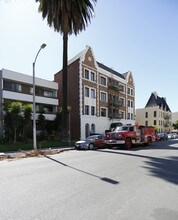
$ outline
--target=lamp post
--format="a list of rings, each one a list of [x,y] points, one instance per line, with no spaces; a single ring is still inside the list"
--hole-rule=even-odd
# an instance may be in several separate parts
[[[35,100],[35,65],[38,55],[42,49],[44,49],[46,46],[47,45],[43,43],[37,53],[35,59],[33,63],[33,149],[35,150],[37,149],[36,138],[36,116],[35,103],[36,105]]]

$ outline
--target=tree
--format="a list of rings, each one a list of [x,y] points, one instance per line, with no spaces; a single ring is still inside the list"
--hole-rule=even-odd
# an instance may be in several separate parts
[[[178,129],[178,120],[174,123],[173,123],[172,127],[173,126],[175,130]]]
[[[13,131],[14,138],[13,141],[15,145],[16,142],[17,134],[17,130],[19,127],[21,119],[22,115],[21,117],[22,104],[19,102],[14,102],[10,103],[8,108],[9,122],[10,122],[12,127],[11,127]]]
[[[61,133],[63,141],[67,141],[69,137],[68,135],[67,122],[67,88],[68,72],[67,68],[68,56],[68,35],[74,34],[77,35],[80,31],[84,30],[90,21],[93,16],[94,8],[91,2],[97,3],[97,0],[41,0],[36,0],[36,2],[40,2],[38,11],[42,13],[43,19],[47,18],[48,25],[54,28],[55,31],[60,32],[63,36],[63,58],[62,81],[62,133]]]
[[[24,110],[23,119],[23,132],[24,138],[27,138],[28,134],[27,136],[27,132],[32,130],[32,119],[31,121],[32,113],[32,106],[31,104],[27,104],[23,106],[23,112]]]

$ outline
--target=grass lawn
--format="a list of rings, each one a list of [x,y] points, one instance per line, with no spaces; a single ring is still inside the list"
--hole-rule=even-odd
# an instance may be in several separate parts
[[[31,143],[15,143],[17,144],[10,143],[12,144],[8,143],[0,144],[0,152],[18,151],[21,150],[33,150],[33,142],[29,142]],[[38,149],[49,148],[61,147],[65,146],[67,147],[74,146],[74,142],[67,142],[51,141],[40,141],[42,142],[37,142],[37,147]]]

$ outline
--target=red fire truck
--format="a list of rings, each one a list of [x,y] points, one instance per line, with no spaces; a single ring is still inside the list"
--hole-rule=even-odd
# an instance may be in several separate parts
[[[119,144],[125,145],[126,148],[129,149],[131,148],[133,144],[141,144],[148,145],[153,142],[155,141],[155,131],[154,127],[148,126],[139,126],[127,125],[123,125],[122,126],[118,126],[115,130],[111,132],[108,132],[104,135],[106,135],[106,144],[111,145],[109,146],[117,145],[121,145]]]

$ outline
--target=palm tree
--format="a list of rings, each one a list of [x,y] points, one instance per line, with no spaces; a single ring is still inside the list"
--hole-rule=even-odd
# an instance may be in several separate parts
[[[47,18],[48,25],[54,28],[55,31],[60,32],[63,36],[63,60],[62,83],[62,133],[62,137],[63,141],[67,141],[69,137],[68,135],[67,122],[67,80],[68,70],[67,72],[68,50],[68,35],[74,34],[77,35],[80,31],[84,30],[90,21],[91,17],[93,17],[94,8],[91,2],[97,3],[97,0],[36,0],[36,2],[40,2],[38,11],[42,13],[43,19]]]
[[[26,139],[28,135],[27,136],[27,131],[31,131],[32,129],[32,119],[31,121],[32,113],[32,105],[30,104],[25,104],[23,107],[24,114],[23,115],[23,124],[24,122],[23,128],[24,138]]]
[[[22,104],[19,102],[13,102],[11,103],[10,104],[8,110],[8,111],[10,114],[10,116],[11,124],[14,136],[14,141],[12,142],[16,143],[17,135],[17,129],[19,128],[20,122],[22,115],[21,117]]]

